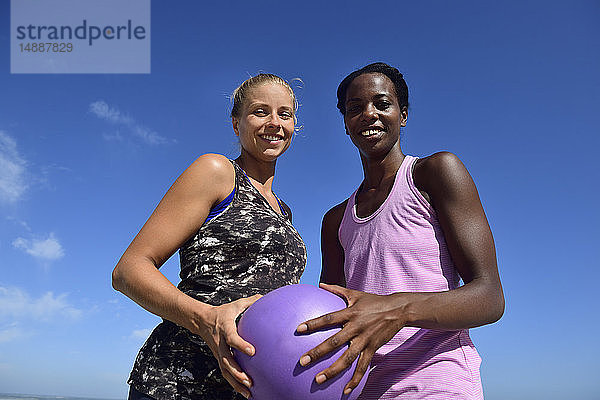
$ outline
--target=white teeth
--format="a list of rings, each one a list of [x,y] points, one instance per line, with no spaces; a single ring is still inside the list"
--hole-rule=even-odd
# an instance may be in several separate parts
[[[362,137],[363,136],[371,136],[379,133],[382,130],[376,129],[370,129],[372,130],[368,130],[361,132]]]
[[[278,140],[281,138],[277,136],[263,135],[261,137],[267,140],[274,141]]]

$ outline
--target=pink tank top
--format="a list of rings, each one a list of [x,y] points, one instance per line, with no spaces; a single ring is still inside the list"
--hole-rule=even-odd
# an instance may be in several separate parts
[[[344,267],[347,288],[383,295],[399,292],[423,292],[444,291],[458,288],[459,277],[449,253],[435,212],[413,183],[412,171],[417,158],[407,155],[397,173],[392,189],[383,204],[370,216],[363,218],[357,216],[355,202],[356,191],[349,199],[338,233],[345,254]],[[481,360],[469,336],[468,330],[444,331],[405,327],[375,353],[373,358],[369,378],[359,399],[363,400],[380,399],[470,399],[483,399],[479,369]]]

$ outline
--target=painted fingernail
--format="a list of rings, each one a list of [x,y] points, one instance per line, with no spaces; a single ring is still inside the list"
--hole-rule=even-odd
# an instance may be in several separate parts
[[[348,388],[344,390],[344,395],[347,395],[351,393],[353,389],[352,388]]]
[[[308,326],[307,325],[303,323],[304,324],[300,324],[297,328],[297,332],[304,332],[308,330]]]
[[[246,353],[251,356],[255,355],[254,354],[254,349],[250,347],[247,347],[246,349]]]
[[[310,363],[311,359],[310,356],[306,355],[300,359],[300,364],[301,366],[305,366]]]
[[[249,388],[251,387],[251,384],[249,380],[243,380],[243,384]]]
[[[327,377],[323,374],[319,374],[321,375],[317,375],[316,380],[317,383],[320,384],[324,382],[325,382],[326,378]]]

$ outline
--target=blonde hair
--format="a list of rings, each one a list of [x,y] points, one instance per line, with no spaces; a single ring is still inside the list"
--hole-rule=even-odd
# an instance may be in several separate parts
[[[282,78],[276,75],[268,73],[261,73],[252,77],[251,77],[246,80],[238,87],[234,90],[231,96],[232,105],[231,114],[230,114],[232,118],[239,118],[241,114],[243,103],[246,99],[250,90],[256,86],[266,83],[276,83],[281,85],[288,89],[294,108],[294,120],[296,120],[296,112],[298,108],[298,103],[294,91],[288,82]]]

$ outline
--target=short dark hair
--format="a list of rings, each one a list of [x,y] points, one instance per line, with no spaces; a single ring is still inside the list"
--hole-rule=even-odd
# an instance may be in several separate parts
[[[382,62],[378,62],[367,65],[360,69],[356,70],[344,78],[337,88],[337,107],[344,116],[347,109],[345,109],[346,93],[348,88],[354,79],[362,74],[371,73],[381,73],[388,77],[394,85],[397,99],[401,108],[408,107],[408,88],[402,74],[394,67]]]

